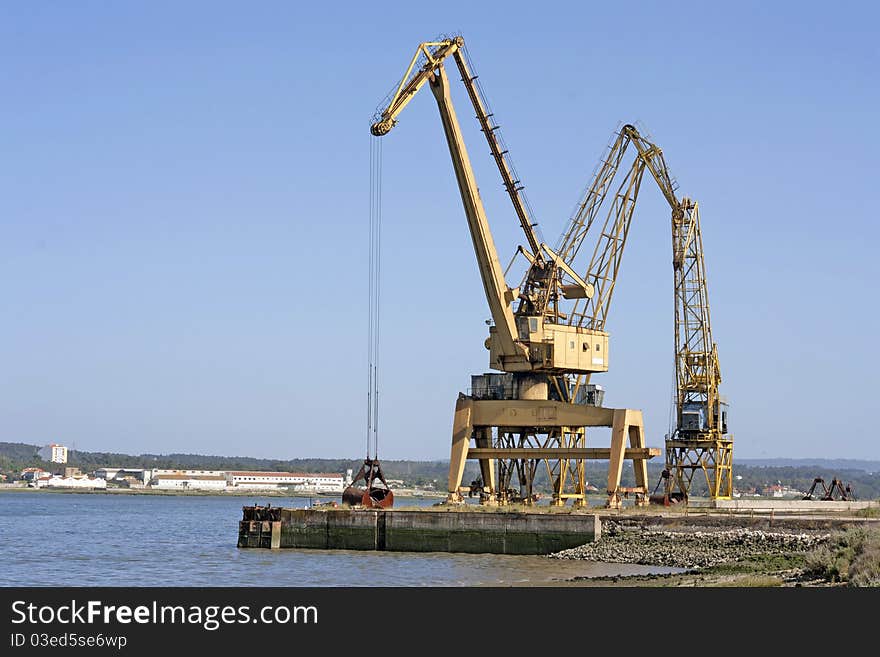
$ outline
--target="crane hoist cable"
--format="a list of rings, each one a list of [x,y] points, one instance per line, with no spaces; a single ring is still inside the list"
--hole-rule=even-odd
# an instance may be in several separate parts
[[[382,161],[382,141],[371,137],[370,144],[369,237],[368,244],[368,294],[367,369],[366,454],[362,465],[350,484],[343,492],[342,499],[345,504],[370,508],[387,508],[392,506],[394,496],[386,481],[378,459],[379,413],[379,365],[381,289]],[[363,478],[364,488],[354,485]],[[377,485],[378,480],[382,482],[384,488]]]
[[[367,349],[368,373],[366,428],[366,459],[377,458],[378,446],[379,391],[378,378],[379,354],[379,329],[381,292],[380,288],[381,260],[382,170],[382,141],[370,138],[370,189],[368,275],[368,342]]]

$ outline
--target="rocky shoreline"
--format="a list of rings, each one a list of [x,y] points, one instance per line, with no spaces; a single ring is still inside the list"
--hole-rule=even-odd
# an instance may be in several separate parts
[[[693,571],[756,557],[789,557],[795,554],[804,554],[829,540],[830,533],[823,531],[771,531],[741,528],[732,529],[704,526],[660,530],[627,526],[611,521],[604,521],[601,538],[595,542],[551,554],[548,558],[561,559],[575,559],[672,567]]]

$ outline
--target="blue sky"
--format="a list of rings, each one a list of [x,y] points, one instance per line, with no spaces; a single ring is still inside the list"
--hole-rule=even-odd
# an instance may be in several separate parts
[[[555,243],[615,126],[640,120],[661,147],[683,193],[700,201],[713,323],[737,457],[804,457],[879,458],[873,427],[878,383],[877,220],[878,10],[869,2],[688,3],[684,2],[460,4],[232,2],[5,3],[0,10],[0,278],[4,310],[0,333],[0,440],[41,444],[56,441],[93,451],[235,454],[279,458],[360,458],[365,438],[369,121],[377,105],[399,79],[419,42],[444,34],[462,33],[546,239]],[[380,458],[448,459],[453,401],[488,364],[484,341],[488,313],[434,100],[424,89],[384,140]],[[600,378],[608,405],[643,409],[649,445],[661,447],[668,428],[673,359],[673,297],[668,208],[652,182],[645,181],[609,319],[611,371]],[[522,239],[457,77],[453,92],[500,255],[505,264]]]

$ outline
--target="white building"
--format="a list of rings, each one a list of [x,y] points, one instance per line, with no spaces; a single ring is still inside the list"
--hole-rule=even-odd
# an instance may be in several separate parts
[[[327,473],[300,473],[278,472],[239,471],[226,473],[227,483],[234,488],[258,490],[275,490],[283,488],[291,488],[297,492],[330,493],[342,493],[345,486],[345,480],[343,474]]]
[[[221,471],[199,470],[177,469],[150,469],[144,471],[148,481],[162,475],[179,475],[202,476],[218,476],[225,477],[227,472]]]
[[[57,463],[66,463],[68,459],[68,450],[65,446],[53,443],[44,447],[38,451],[38,455],[42,460]]]
[[[41,478],[35,481],[37,487],[76,489],[106,489],[107,484],[106,480],[98,478],[92,478],[85,475],[81,475],[68,477],[63,477],[59,475],[53,475],[50,477]]]
[[[328,493],[342,493],[345,487],[345,480],[342,474],[320,473],[313,474],[309,473],[301,475],[305,480],[293,486],[294,491],[301,492]]]
[[[221,475],[181,474],[161,474],[154,476],[151,480],[151,487],[156,489],[165,490],[206,490],[221,491],[227,489],[227,480],[225,476]]]

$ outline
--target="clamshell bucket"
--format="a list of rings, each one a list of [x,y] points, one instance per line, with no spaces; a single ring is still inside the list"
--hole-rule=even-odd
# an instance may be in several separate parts
[[[389,508],[393,506],[394,496],[383,475],[378,460],[374,459],[366,459],[351,484],[343,491],[342,498],[343,504],[353,507],[360,507],[369,509],[382,508]],[[362,479],[367,487],[359,487],[354,484]],[[382,486],[377,485],[381,480]]]

